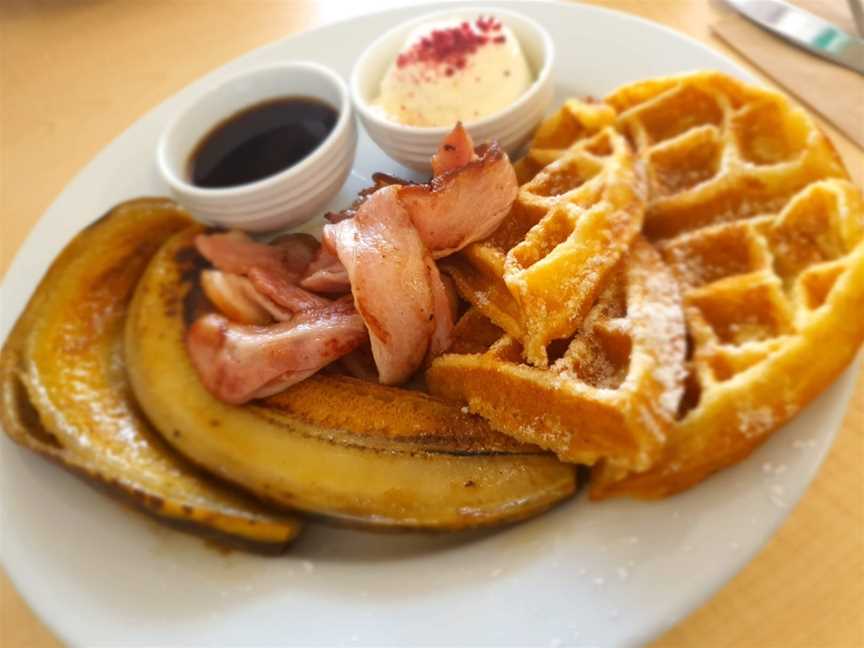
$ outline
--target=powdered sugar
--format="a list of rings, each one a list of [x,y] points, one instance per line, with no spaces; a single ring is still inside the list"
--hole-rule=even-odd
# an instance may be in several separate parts
[[[752,437],[761,435],[772,429],[776,426],[776,420],[772,409],[768,406],[763,406],[753,409],[742,408],[737,412],[738,424],[738,431],[746,437]]]

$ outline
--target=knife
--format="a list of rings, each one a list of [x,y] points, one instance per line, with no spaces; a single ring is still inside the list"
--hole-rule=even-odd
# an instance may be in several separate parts
[[[737,11],[761,27],[810,52],[854,70],[864,76],[864,40],[849,34],[827,21],[808,12],[778,0],[727,0]]]

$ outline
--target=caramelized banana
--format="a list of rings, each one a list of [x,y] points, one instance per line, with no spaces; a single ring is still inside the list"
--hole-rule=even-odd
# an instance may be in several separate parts
[[[203,310],[198,278],[202,263],[191,242],[201,229],[194,226],[174,236],[157,253],[138,286],[127,321],[126,340],[127,363],[133,389],[145,412],[166,440],[195,463],[270,502],[346,522],[381,527],[451,529],[502,524],[534,515],[575,492],[575,470],[533,446],[526,446],[492,431],[483,420],[461,412],[460,408],[421,393],[378,385],[340,376],[318,374],[276,396],[242,406],[229,405],[214,398],[202,385],[188,358],[184,338],[187,327]]]
[[[74,238],[50,267],[4,346],[0,360],[0,420],[7,434],[16,442],[126,497],[164,521],[263,550],[279,550],[298,533],[299,524],[293,517],[270,512],[246,496],[234,492],[206,476],[173,451],[149,425],[134,402],[124,368],[123,327],[129,299],[150,258],[166,238],[191,224],[191,218],[169,201],[144,199],[122,204]]]

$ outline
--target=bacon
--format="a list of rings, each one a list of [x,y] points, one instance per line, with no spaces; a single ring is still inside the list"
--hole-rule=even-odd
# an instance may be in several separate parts
[[[427,262],[429,254],[398,199],[398,188],[394,186],[378,190],[361,205],[354,218],[324,226],[325,244],[333,247],[349,276],[355,305],[369,331],[372,351],[379,374],[379,381],[385,384],[396,384],[404,381],[419,368],[427,351],[434,326],[433,299]]]
[[[473,142],[469,134],[464,128],[460,120],[441,143],[437,151],[433,156],[431,162],[433,176],[438,176],[465,166],[476,158]]]
[[[454,326],[455,313],[450,296],[439,272],[437,266],[432,258],[427,256],[426,261],[429,282],[432,293],[432,304],[434,320],[434,326],[428,348],[428,356],[430,360],[445,352],[450,345]]]
[[[291,233],[281,235],[272,240],[269,245],[275,247],[283,253],[287,269],[291,274],[303,274],[320,249],[320,243],[314,236],[304,233]]]
[[[309,265],[299,283],[302,288],[315,292],[343,294],[350,291],[350,281],[346,270],[334,252],[322,244],[316,256]]]
[[[236,274],[247,275],[252,268],[264,269],[268,272],[298,275],[305,270],[317,249],[317,242],[310,235],[294,234],[279,238],[277,244],[270,245],[256,242],[243,232],[235,230],[222,233],[200,234],[195,239],[195,245],[199,252],[218,269]]]
[[[448,275],[440,274],[441,278],[449,304],[451,312],[454,322],[459,319],[459,311],[460,297],[454,280]]]
[[[297,282],[318,251],[319,244],[312,236],[305,234],[291,234],[280,237],[269,245],[256,242],[243,232],[233,230],[229,232],[196,236],[195,243],[199,252],[220,270],[233,274],[246,276],[265,302],[292,313],[302,312],[327,306],[330,301],[298,286]],[[240,303],[239,290],[231,294],[235,301],[235,306]]]
[[[284,321],[292,318],[292,312],[283,309],[256,290],[250,281],[241,275],[215,270],[204,270],[201,274],[201,285],[205,294],[218,310],[234,322],[263,325],[275,321]]]
[[[486,238],[496,230],[509,211],[518,193],[518,180],[509,159],[496,143],[475,150],[470,135],[459,122],[447,136],[432,159],[434,177],[426,184],[414,183],[383,174],[373,174],[374,185],[361,191],[351,207],[341,212],[328,214],[324,217],[333,224],[355,217],[362,205],[383,188],[392,186],[398,188],[399,200],[407,211],[423,242],[436,259],[455,253],[473,242]]]
[[[357,197],[352,203],[350,207],[338,212],[329,212],[324,215],[325,220],[334,224],[346,219],[353,218],[359,208],[366,200],[370,196],[380,189],[387,186],[394,185],[410,185],[415,183],[392,175],[380,172],[376,172],[372,174],[373,185],[360,190]]]
[[[292,275],[282,272],[271,272],[264,268],[254,267],[249,271],[248,277],[251,283],[257,291],[279,306],[293,313],[299,313],[319,309],[328,305],[330,300],[303,289],[295,283],[298,279],[297,275]]]
[[[289,321],[263,326],[237,324],[216,313],[206,315],[196,321],[187,333],[186,344],[192,363],[205,387],[216,397],[228,403],[239,404],[276,393],[310,376],[328,364],[357,348],[367,338],[363,322],[351,302],[351,298],[346,296],[322,309],[301,314]]]
[[[509,211],[518,193],[518,184],[514,170],[508,158],[498,145],[493,143],[483,152],[482,156],[462,167],[452,169],[424,184],[399,187],[399,199],[410,216],[422,239],[435,258],[447,256],[462,249],[471,243],[486,238],[494,232]]]
[[[378,382],[378,374],[370,347],[367,343],[359,347],[350,353],[342,357],[339,362],[343,370],[353,377],[368,382]]]
[[[425,361],[442,353],[450,346],[456,310],[452,286],[448,287],[434,262],[492,234],[509,211],[518,191],[516,176],[505,153],[495,144],[474,150],[472,139],[460,122],[447,137],[432,160],[435,177],[427,184],[415,184],[382,174],[374,174],[374,186],[362,191],[349,210],[328,215],[321,246],[310,236],[296,233],[278,238],[269,245],[259,244],[241,232],[201,235],[195,240],[199,251],[219,269],[202,274],[204,290],[221,311],[243,325],[214,314],[202,318],[190,328],[186,344],[204,384],[219,398],[235,403],[272,394],[311,375],[329,363],[351,352],[367,338],[380,383],[395,384],[406,381]],[[352,373],[371,375],[360,352],[343,361]],[[316,293],[341,293],[350,289],[352,294],[334,302]],[[261,327],[273,318],[280,322]]]

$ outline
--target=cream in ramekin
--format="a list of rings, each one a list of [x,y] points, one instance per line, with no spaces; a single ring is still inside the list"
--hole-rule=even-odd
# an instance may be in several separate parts
[[[374,141],[394,159],[417,170],[428,171],[430,158],[443,138],[460,118],[476,142],[495,139],[511,154],[518,152],[530,136],[553,99],[554,89],[551,73],[554,61],[554,46],[548,33],[534,21],[524,15],[502,9],[485,7],[481,9],[455,9],[425,15],[395,27],[370,45],[355,65],[350,80],[352,98],[362,122]],[[472,87],[491,95],[490,86],[481,76],[500,74],[504,83],[497,97],[486,97],[472,103]],[[522,50],[529,70],[519,68]],[[436,37],[444,53],[436,51]],[[481,81],[475,83],[472,71],[476,72]],[[460,56],[460,49],[469,51],[469,56]],[[425,74],[429,84],[420,88]],[[531,77],[527,86],[523,81],[526,74]],[[424,44],[422,31],[429,31]],[[417,85],[413,99],[411,84]],[[461,42],[447,43],[447,38]]]

